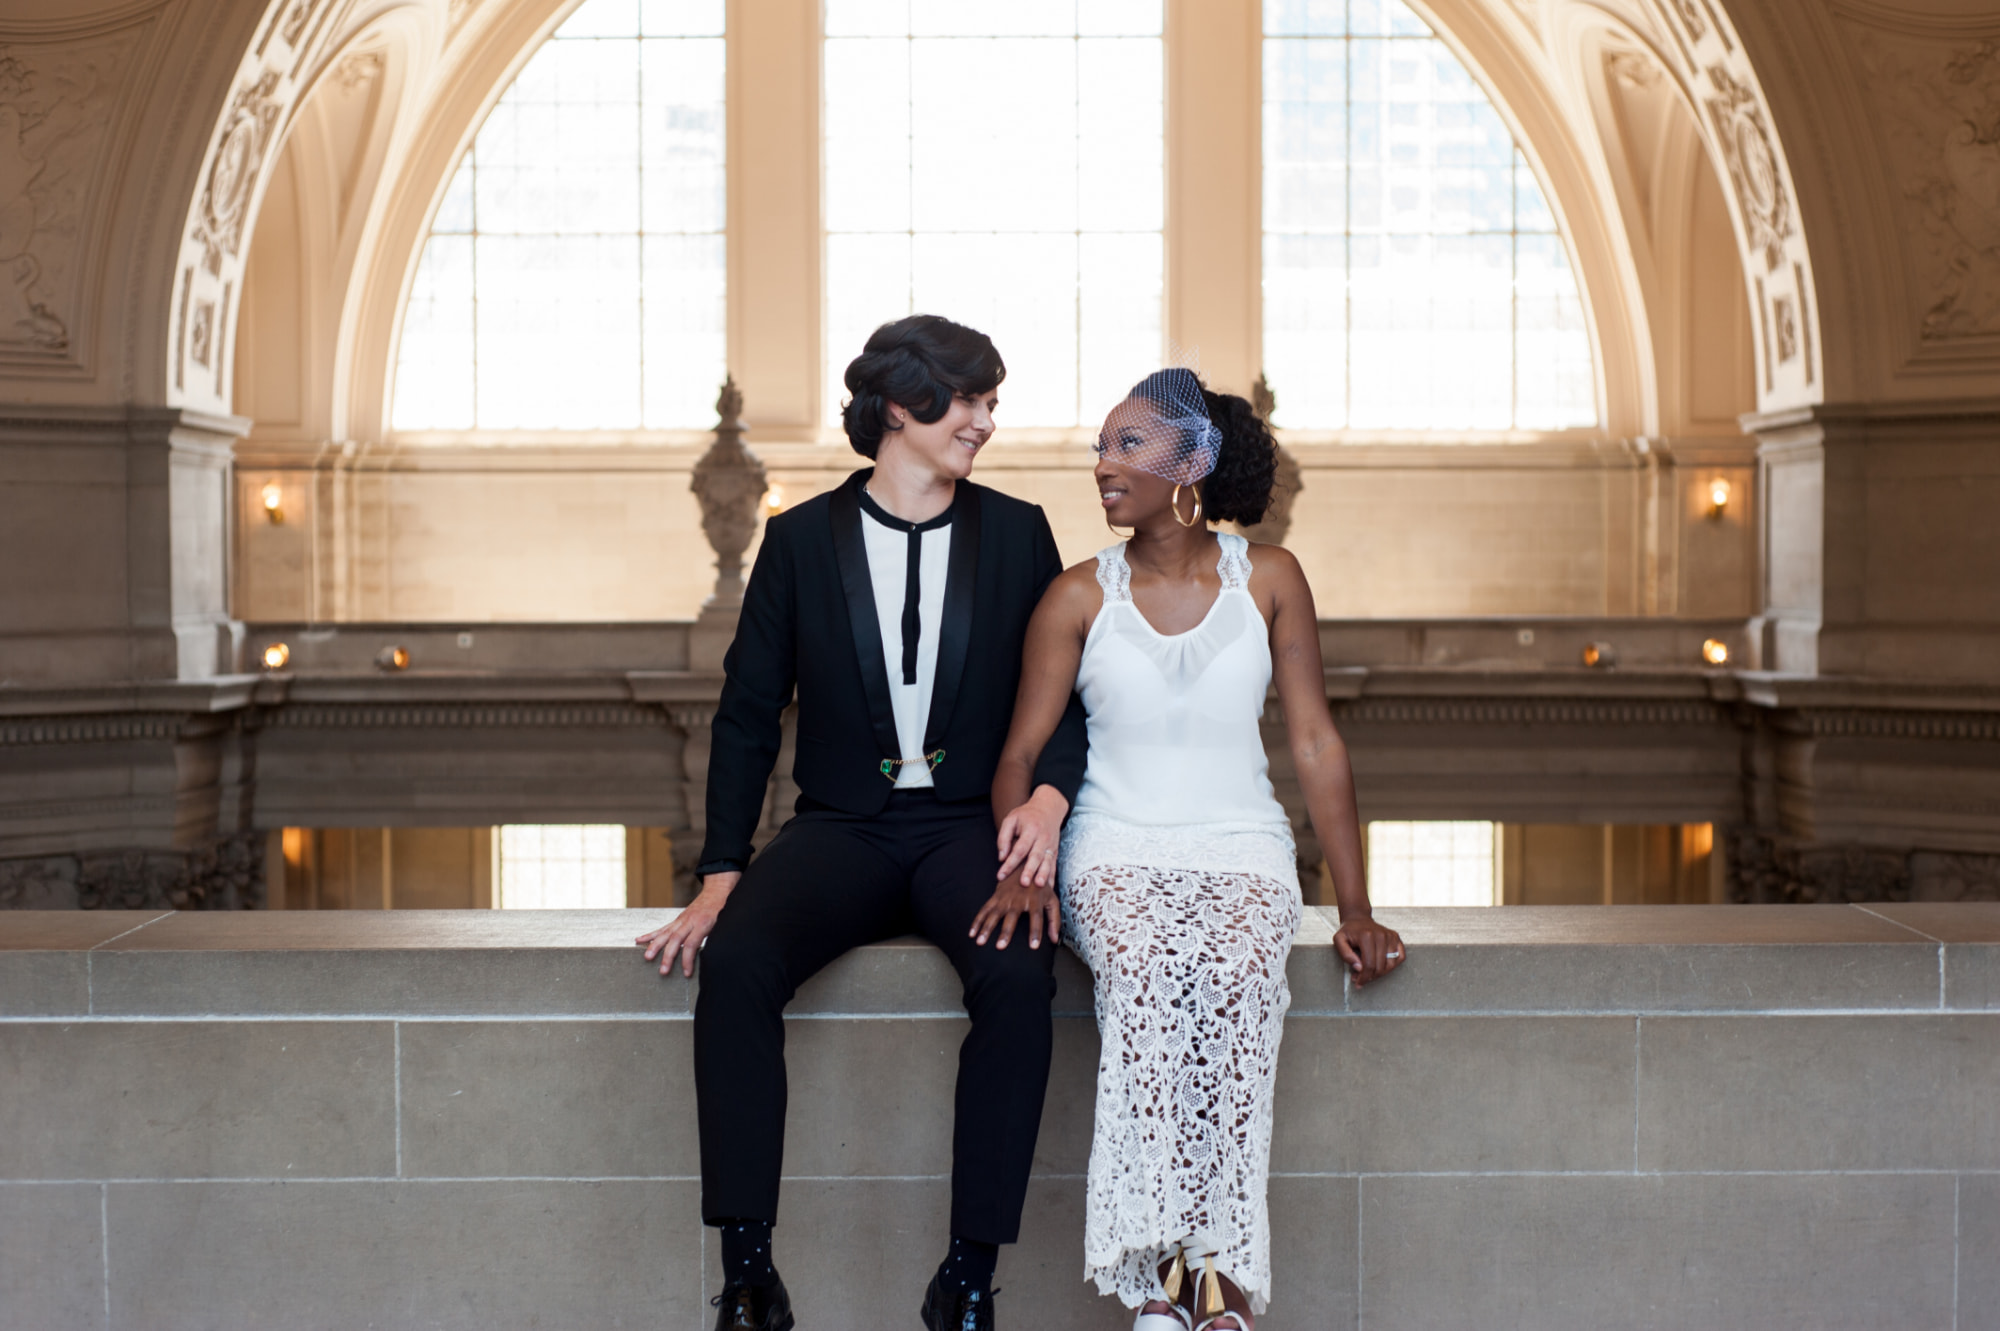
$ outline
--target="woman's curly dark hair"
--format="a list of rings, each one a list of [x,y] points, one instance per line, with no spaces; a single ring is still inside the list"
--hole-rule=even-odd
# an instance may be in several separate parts
[[[1149,402],[1168,414],[1178,414],[1192,406],[1190,390],[1199,391],[1209,419],[1222,435],[1215,468],[1200,484],[1204,516],[1213,521],[1232,521],[1246,527],[1261,521],[1271,501],[1277,466],[1277,442],[1250,402],[1239,396],[1212,392],[1193,370],[1179,366],[1154,372],[1136,385],[1127,396]],[[1190,436],[1180,450],[1181,457],[1193,452],[1198,441]]]
[[[848,365],[843,379],[850,396],[842,408],[843,425],[854,450],[865,457],[874,458],[888,425],[888,405],[893,402],[905,408],[921,423],[930,424],[942,418],[955,394],[977,395],[992,391],[1005,378],[1006,368],[995,346],[985,334],[936,315],[914,315],[879,326],[868,338],[863,353]]]
[[[1215,521],[1231,521],[1245,527],[1261,522],[1271,502],[1277,469],[1278,445],[1266,422],[1258,416],[1250,401],[1236,395],[1211,392],[1204,384],[1202,391],[1212,421],[1223,435],[1215,470],[1200,484],[1205,517]]]

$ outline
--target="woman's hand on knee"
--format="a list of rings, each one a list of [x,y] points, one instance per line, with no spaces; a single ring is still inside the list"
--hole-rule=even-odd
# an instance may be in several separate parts
[[[985,945],[997,927],[1000,935],[995,947],[1005,949],[1013,937],[1019,920],[1025,914],[1029,923],[1029,947],[1036,950],[1041,946],[1045,934],[1053,942],[1060,932],[1060,905],[1053,886],[1031,886],[1025,880],[1025,874],[1016,874],[1004,880],[974,918],[969,933],[979,946]]]
[[[696,899],[665,926],[639,936],[635,942],[646,949],[644,959],[650,962],[658,955],[661,975],[668,974],[678,956],[685,976],[692,977],[698,953],[712,930],[723,906],[742,875],[739,871],[707,875]]]

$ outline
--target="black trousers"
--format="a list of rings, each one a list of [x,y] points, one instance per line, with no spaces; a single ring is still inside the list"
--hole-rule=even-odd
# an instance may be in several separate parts
[[[801,984],[836,958],[860,945],[917,932],[942,949],[959,974],[971,1029],[961,1046],[956,1092],[951,1232],[954,1236],[994,1243],[1016,1242],[1050,1066],[1054,945],[1029,949],[1023,928],[1004,952],[967,937],[972,918],[994,891],[998,863],[990,805],[984,800],[945,804],[927,789],[892,794],[888,808],[875,818],[851,815],[801,800],[800,811],[751,863],[702,950],[694,1022],[694,1051],[705,1221],[777,1219],[787,1095],[783,1010]]]

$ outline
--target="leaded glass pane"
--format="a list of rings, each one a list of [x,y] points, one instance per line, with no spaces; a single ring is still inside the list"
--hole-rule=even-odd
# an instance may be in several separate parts
[[[1264,365],[1279,396],[1278,422],[1294,427],[1434,430],[1574,427],[1597,422],[1594,372],[1576,284],[1551,211],[1503,119],[1460,61],[1401,0],[1266,0],[1264,61]]]
[[[826,404],[833,419],[845,394],[841,376],[874,326],[917,311],[943,313],[993,335],[1009,367],[1003,418],[1010,424],[1072,426],[1096,420],[1161,355],[1164,191],[1161,0],[1028,0],[1000,7],[978,0],[827,0],[824,78]]]
[[[392,422],[397,429],[609,429],[697,427],[708,424],[725,361],[725,56],[721,0],[586,0],[528,62],[489,116],[446,192],[419,264],[403,328]]]

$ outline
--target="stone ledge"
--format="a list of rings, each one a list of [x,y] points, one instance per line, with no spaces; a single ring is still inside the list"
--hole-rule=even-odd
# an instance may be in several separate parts
[[[1413,947],[1412,963],[1393,977],[1361,991],[1347,984],[1333,953],[1331,911],[1310,906],[1289,966],[1294,1016],[1978,1011],[2000,1009],[2000,904],[1906,906],[1528,907],[1380,911]],[[614,1017],[686,1019],[691,986],[650,972],[631,940],[673,916],[669,910],[611,912],[10,913],[0,917],[0,1017]],[[956,1016],[961,1010],[957,979],[935,949],[909,938],[858,949],[807,984],[790,1009],[796,1017]],[[1091,1014],[1089,977],[1070,955],[1058,961],[1058,1014]]]

